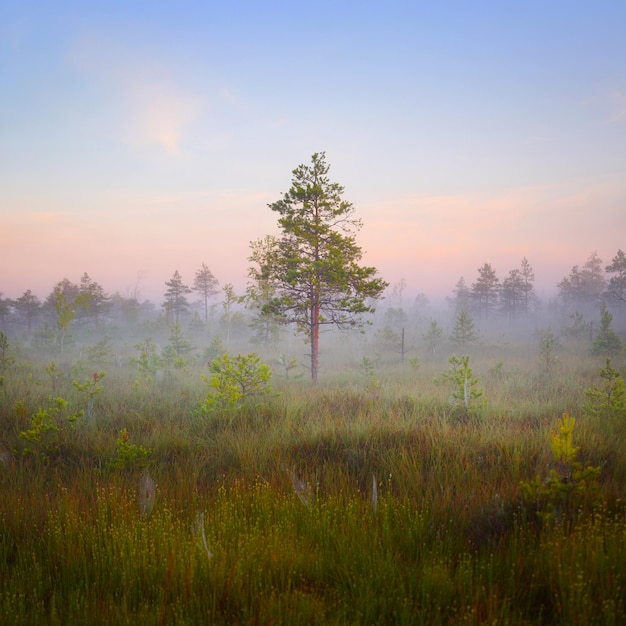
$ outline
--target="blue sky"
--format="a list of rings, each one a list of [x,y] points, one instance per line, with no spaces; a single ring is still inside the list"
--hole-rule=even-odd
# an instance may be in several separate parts
[[[176,268],[188,283],[204,261],[220,281],[244,289],[250,241],[276,231],[276,216],[266,207],[290,186],[291,170],[318,151],[326,151],[332,179],[342,184],[365,225],[358,238],[368,262],[392,283],[405,277],[408,291],[436,297],[450,293],[461,274],[471,284],[483,262],[491,262],[501,279],[526,256],[534,267],[539,290],[547,291],[595,250],[607,264],[626,241],[626,2],[319,2],[37,3],[0,1],[0,291],[13,298],[30,288],[43,298],[62,277],[77,281],[85,270],[109,292],[139,288],[143,296],[158,300]]]

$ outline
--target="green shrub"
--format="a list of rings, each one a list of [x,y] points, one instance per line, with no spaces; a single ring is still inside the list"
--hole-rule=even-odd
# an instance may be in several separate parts
[[[585,391],[587,401],[585,404],[585,412],[591,416],[606,418],[621,418],[626,420],[626,389],[623,378],[618,370],[611,368],[611,360],[607,358],[605,367],[600,369],[600,376],[605,381],[602,390],[595,386]]]
[[[225,409],[237,409],[254,399],[271,396],[274,392],[269,383],[272,375],[270,367],[266,364],[261,362],[260,358],[255,352],[245,356],[241,354],[231,357],[226,353],[212,361],[209,365],[211,373],[210,377],[203,376],[203,380],[208,384],[211,389],[200,410],[205,413]]]
[[[483,396],[483,392],[476,388],[480,379],[473,376],[473,371],[469,364],[470,357],[466,355],[459,357],[453,355],[448,359],[451,366],[447,372],[442,373],[439,377],[434,380],[437,385],[450,384],[452,388],[451,402],[456,406],[461,406],[465,411],[469,411],[472,404],[477,400]]]
[[[119,433],[116,443],[116,455],[112,465],[113,469],[126,470],[133,470],[144,469],[147,467],[149,458],[152,454],[152,450],[136,444],[130,443],[128,430],[124,427]]]
[[[52,407],[40,408],[32,415],[30,429],[20,432],[19,436],[26,444],[22,451],[23,456],[34,456],[47,461],[57,454],[62,437],[69,431],[73,431],[77,421],[85,412],[79,411],[75,413],[66,414],[67,402],[62,398],[57,396]]]
[[[135,344],[135,349],[139,351],[139,356],[133,359],[140,373],[148,377],[152,376],[164,365],[164,361],[157,352],[157,346],[152,342],[151,338],[147,338],[142,342]]]
[[[622,351],[622,342],[620,338],[611,327],[613,316],[604,305],[601,312],[600,328],[594,339],[593,344],[590,352],[595,355],[612,355],[617,354]]]
[[[547,478],[536,476],[532,482],[521,481],[521,486],[525,504],[536,513],[542,523],[567,520],[571,522],[578,512],[594,505],[599,486],[598,481],[601,468],[588,465],[584,466],[577,460],[579,448],[573,445],[573,432],[576,421],[565,413],[559,423],[557,432],[551,432],[550,444],[555,466],[549,470]]]

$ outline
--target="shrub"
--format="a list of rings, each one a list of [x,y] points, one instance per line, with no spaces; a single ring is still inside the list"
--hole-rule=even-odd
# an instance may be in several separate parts
[[[619,371],[611,368],[611,360],[607,358],[605,367],[600,369],[600,376],[605,382],[602,390],[595,386],[585,391],[587,398],[585,405],[585,411],[588,415],[606,418],[618,417],[626,419],[626,388],[624,384],[624,380]]]
[[[20,432],[19,437],[27,443],[21,453],[25,456],[32,455],[46,461],[55,456],[58,451],[62,437],[75,428],[76,421],[83,415],[83,410],[75,413],[66,414],[67,401],[60,397],[56,397],[53,406],[46,408],[40,408],[31,416],[31,428],[25,431]]]
[[[613,316],[603,305],[601,313],[600,329],[594,339],[593,344],[591,349],[591,353],[597,355],[602,355],[606,354],[611,355],[618,354],[622,349],[622,343],[620,338],[611,327]]]
[[[152,453],[152,450],[136,444],[130,443],[128,430],[125,428],[120,430],[116,443],[116,455],[112,465],[113,469],[126,470],[144,469],[147,467],[149,458]]]
[[[203,403],[201,411],[205,413],[222,409],[235,409],[240,408],[247,402],[255,398],[266,397],[274,393],[269,383],[272,375],[270,367],[266,364],[261,362],[260,358],[255,352],[246,356],[241,354],[231,357],[226,353],[212,361],[209,365],[211,377],[202,376],[204,380],[212,390]]]
[[[452,403],[456,406],[462,406],[467,412],[473,402],[483,396],[483,392],[476,388],[480,379],[473,376],[473,371],[469,364],[470,357],[466,355],[459,357],[453,355],[448,359],[451,366],[447,372],[442,373],[439,377],[435,379],[435,383],[439,385],[447,383],[451,384],[453,389],[451,399]]]
[[[540,330],[539,347],[543,371],[545,375],[550,375],[553,371],[559,360],[557,352],[562,348],[561,343],[559,339],[550,328]]]
[[[558,430],[550,434],[550,444],[555,466],[549,470],[548,476],[544,479],[537,475],[532,482],[521,481],[522,494],[526,505],[532,509],[543,523],[558,521],[572,520],[577,512],[595,503],[595,498],[598,491],[598,480],[601,468],[588,465],[584,467],[577,459],[579,450],[573,443],[573,435],[575,420],[564,413],[558,425]]]

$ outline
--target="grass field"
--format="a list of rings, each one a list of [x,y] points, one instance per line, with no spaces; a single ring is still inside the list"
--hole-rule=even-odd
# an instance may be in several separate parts
[[[151,372],[129,356],[89,358],[75,345],[62,356],[16,346],[0,370],[0,623],[17,624],[626,624],[626,402],[623,395],[624,358],[613,359],[613,379],[601,376],[607,360],[590,356],[587,345],[573,343],[562,348],[558,362],[543,362],[535,346],[492,342],[469,351],[478,397],[453,404],[454,383],[441,379],[453,350],[445,347],[417,367],[382,358],[362,361],[355,355],[326,366],[315,389],[303,378],[290,377],[271,359],[273,393],[201,410],[211,390],[206,363],[199,359],[162,364]],[[576,420],[569,434],[563,413]]]

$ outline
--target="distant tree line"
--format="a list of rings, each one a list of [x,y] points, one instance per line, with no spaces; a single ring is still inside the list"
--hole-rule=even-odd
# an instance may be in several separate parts
[[[449,301],[456,311],[465,310],[472,313],[480,320],[484,320],[495,314],[501,314],[512,320],[531,313],[539,302],[534,286],[535,276],[533,269],[528,260],[524,257],[519,268],[510,270],[507,276],[500,280],[491,264],[487,262],[478,269],[478,277],[469,287],[462,276],[456,284]],[[610,264],[603,267],[603,262],[594,251],[581,267],[575,264],[570,273],[557,283],[557,298],[565,309],[570,312],[578,311],[588,313],[604,306],[616,309],[621,312],[626,304],[626,256],[620,248]]]
[[[248,286],[244,294],[237,295],[231,283],[221,289],[222,297],[217,304],[210,304],[220,294],[219,281],[204,262],[197,271],[191,287],[186,284],[177,269],[166,282],[161,308],[166,321],[172,325],[184,319],[195,318],[196,323],[208,324],[212,309],[219,305],[225,332],[242,316],[237,306],[246,308],[250,313],[249,325],[253,332],[252,341],[264,344],[274,343],[279,339],[281,325],[285,322],[284,313],[275,308],[276,286],[271,267],[272,256],[277,250],[278,240],[271,236],[251,243],[250,269]],[[76,284],[65,277],[55,285],[49,295],[42,301],[29,289],[16,299],[0,298],[0,329],[6,331],[10,326],[20,328],[29,338],[40,324],[58,327],[60,334],[70,323],[98,328],[105,322],[114,319],[125,325],[136,323],[143,317],[155,316],[156,305],[148,300],[141,300],[137,291],[127,295],[107,293],[102,286],[85,272]],[[540,302],[534,287],[535,274],[529,261],[524,257],[519,266],[500,279],[492,265],[487,262],[478,268],[475,280],[469,286],[463,276],[458,280],[448,301],[454,312],[466,311],[481,323],[499,315],[511,321],[529,316]],[[585,329],[584,316],[605,307],[614,312],[621,321],[626,310],[626,254],[620,249],[607,266],[594,251],[584,264],[573,266],[569,274],[556,284],[556,299],[572,320],[572,333]],[[386,315],[391,327],[400,327],[406,322],[406,312],[396,304],[406,284],[402,281],[393,287]],[[196,295],[196,301],[190,302],[191,293]],[[418,299],[428,300],[421,293]]]

